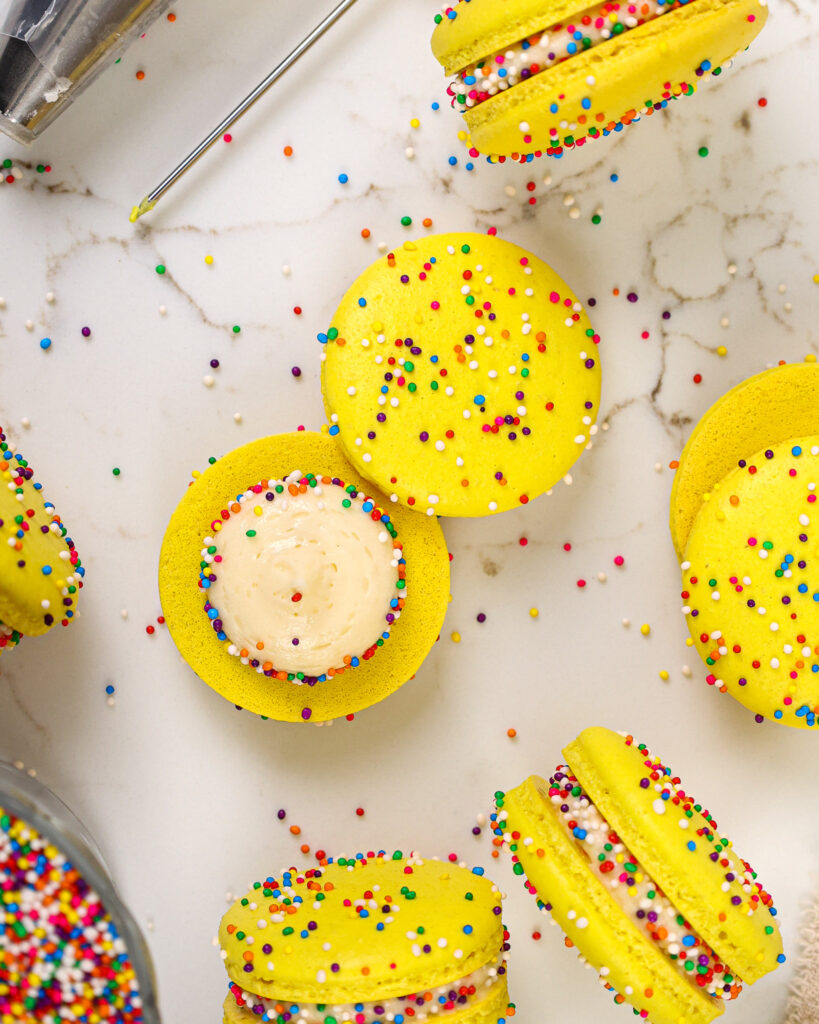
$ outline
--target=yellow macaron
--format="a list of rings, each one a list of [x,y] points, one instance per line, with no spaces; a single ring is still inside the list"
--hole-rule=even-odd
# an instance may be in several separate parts
[[[490,235],[453,233],[406,242],[365,270],[345,295],[327,332],[318,338],[324,344],[322,382],[330,429],[359,473],[395,499],[430,516],[482,516],[518,507],[548,490],[566,474],[593,437],[600,394],[599,339],[575,295],[550,267],[526,250]]]
[[[323,721],[357,712],[388,696],[414,675],[438,637],[449,599],[449,557],[439,522],[393,504],[361,478],[345,458],[337,443],[325,434],[301,431],[261,439],[229,453],[195,478],[170,520],[160,554],[159,585],[164,617],[175,644],[186,661],[206,683],[236,705],[263,716],[284,721]],[[202,581],[204,540],[230,518],[238,497],[264,480],[281,480],[296,469],[352,489],[368,506],[371,515],[395,531],[403,549],[402,575],[408,598],[385,643],[372,655],[328,678],[301,685],[290,673],[277,671],[259,672],[245,659],[233,656],[217,632]]]
[[[765,0],[690,0],[684,3],[646,0],[628,4],[613,0],[591,5],[574,0],[462,0],[439,14],[432,39],[433,53],[453,80],[448,90],[454,108],[464,114],[474,150],[502,163],[507,157],[524,161],[543,154],[559,156],[591,139],[607,136],[668,105],[671,100],[693,93],[704,76],[719,74],[725,62],[749,45],[768,19]]]
[[[681,563],[683,608],[695,646],[706,664],[708,684],[734,697],[758,716],[802,728],[814,727],[819,709],[819,580],[816,575],[815,509],[819,482],[819,368],[814,362],[779,366],[742,382],[719,400],[696,426],[681,456],[671,497],[671,532]]]
[[[494,832],[511,851],[514,869],[544,912],[552,915],[580,956],[595,969],[617,1003],[626,1002],[654,1024],[705,1024],[721,1014],[724,1002],[739,996],[743,983],[753,983],[784,960],[774,904],[747,863],[737,856],[709,813],[681,788],[680,779],[632,738],[598,727],[586,729],[563,752],[565,760],[548,780],[534,775],[508,793],[497,792]]]
[[[506,981],[507,937],[501,919],[501,894],[482,872],[417,856],[379,852],[322,861],[320,866],[299,870],[294,868],[258,882],[223,917],[218,937],[231,988],[224,1005],[224,1024],[284,1020],[330,1024],[358,1020],[371,1024],[420,1024],[432,1020],[463,1024],[504,1024],[510,1007]]]
[[[0,653],[16,645],[23,635],[42,635],[58,623],[67,626],[76,615],[77,595],[83,584],[84,570],[74,544],[53,505],[43,497],[41,484],[36,481],[32,468],[23,456],[13,448],[0,426]]]

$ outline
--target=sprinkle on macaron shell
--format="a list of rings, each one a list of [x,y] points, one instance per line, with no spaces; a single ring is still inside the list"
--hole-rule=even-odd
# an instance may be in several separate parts
[[[436,998],[434,1018],[458,1022],[467,1018],[493,1024],[507,1020],[506,967],[508,937],[501,920],[501,894],[478,867],[471,872],[464,867],[396,852],[372,851],[347,858],[325,858],[318,867],[298,871],[294,868],[258,883],[224,915],[219,936],[232,990],[226,1001],[226,1020],[286,1020],[338,1024],[331,1007],[354,1005],[353,1015],[340,1018],[370,1024],[428,1019],[430,998]],[[238,1016],[232,1013],[231,1002],[242,1009]],[[289,1016],[277,1016],[277,1002]],[[472,976],[476,984],[457,985]],[[488,1014],[473,1017],[484,1005]]]
[[[41,486],[27,460],[13,448],[0,427],[0,653],[19,642],[21,635],[41,635],[58,623],[67,627],[76,615],[77,594],[83,585],[84,570],[75,546],[53,504],[44,498]]]
[[[575,296],[547,265],[524,250],[490,235],[450,234],[408,242],[369,267],[347,292],[327,332],[318,336],[323,345],[322,382],[331,435],[338,437],[355,468],[397,501],[428,515],[481,516],[521,506],[550,488],[563,477],[594,436],[600,389],[599,339]]]

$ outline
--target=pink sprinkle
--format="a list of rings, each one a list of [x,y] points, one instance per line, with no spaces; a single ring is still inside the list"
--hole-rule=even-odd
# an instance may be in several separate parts
[[[225,134],[223,137],[225,143],[229,143],[232,142],[232,135],[230,134]]]
[[[579,579],[577,582],[577,587],[583,589],[586,585],[586,581],[583,579]]]
[[[756,546],[758,540],[754,537],[749,537],[748,542],[749,546]]]
[[[440,303],[437,301],[433,301],[431,304],[431,308],[434,310],[438,310],[440,307]]]
[[[550,301],[555,304],[559,302],[560,298],[559,294],[554,291],[550,293]]]
[[[622,566],[624,564],[624,560],[623,556],[619,555],[617,555],[614,559],[614,564],[618,566]]]

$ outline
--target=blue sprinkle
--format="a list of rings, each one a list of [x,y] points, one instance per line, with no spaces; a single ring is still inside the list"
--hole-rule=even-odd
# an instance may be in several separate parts
[[[486,400],[484,396],[479,394],[475,396],[473,400],[474,404],[480,406],[484,404]]]
[[[431,109],[435,111],[436,111],[440,108],[440,104],[436,101],[434,101],[431,105]]]
[[[483,868],[481,867],[476,867],[472,869],[472,873],[479,876],[483,876],[485,872]]]
[[[457,157],[453,155],[448,158],[448,162],[450,166],[454,166],[457,165]]]
[[[342,173],[338,175],[338,180],[341,184],[345,184],[349,181],[349,177],[346,173]]]
[[[333,425],[329,427],[329,434],[332,436],[336,436],[339,432],[340,429],[338,425]]]
[[[786,958],[785,954],[780,953],[777,957],[777,962],[781,964],[785,962]]]
[[[619,175],[615,173],[610,174],[610,181],[614,183],[616,183],[619,179]]]
[[[52,339],[46,337],[41,340],[39,344],[42,350],[47,350],[51,347],[52,343]]]
[[[591,100],[588,98],[583,98],[581,101],[581,106],[586,110],[590,109],[591,105]]]
[[[472,934],[474,928],[470,925],[464,925],[463,930],[464,934],[468,934],[466,935]]]
[[[43,575],[47,576],[51,575],[52,571],[52,569],[50,566],[46,565],[47,566],[43,566],[41,571]]]
[[[367,304],[366,299],[362,297],[358,299],[358,305],[361,307],[365,307]]]
[[[110,695],[114,693],[115,692],[115,688],[113,685],[109,684],[105,687],[105,692]]]
[[[687,848],[691,851],[697,850],[696,849],[696,843],[693,841],[688,841],[687,846]]]
[[[797,457],[801,455],[802,453],[802,449],[801,447],[797,445],[792,448],[792,454]]]

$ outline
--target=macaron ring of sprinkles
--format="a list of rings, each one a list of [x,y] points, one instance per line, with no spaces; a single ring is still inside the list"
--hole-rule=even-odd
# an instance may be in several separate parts
[[[301,430],[260,439],[228,453],[194,476],[169,523],[160,553],[159,586],[164,619],[178,651],[202,680],[237,707],[278,721],[321,722],[355,713],[390,695],[414,675],[440,634],[449,599],[449,556],[438,520],[421,516],[395,505],[360,477],[329,434]]]
[[[97,892],[52,841],[8,809],[0,806],[0,909],[0,1023],[5,1024],[63,1024],[70,1021],[93,1021],[99,1024],[141,1024],[145,1019],[137,972],[119,930]]]
[[[433,53],[453,80],[447,90],[454,108],[464,115],[470,135],[471,155],[485,154],[489,162],[503,163],[508,158],[525,163],[543,155],[559,157],[591,140],[617,134],[627,126],[666,108],[672,100],[693,94],[703,77],[720,75],[733,56],[746,48],[764,25],[768,14],[765,0],[642,0],[635,2],[608,0],[588,6],[568,3],[560,6],[560,21],[549,22],[549,5],[540,0],[522,0],[500,5],[491,0],[465,0],[439,13],[432,39]]]
[[[508,1002],[506,975],[510,936],[501,922],[501,894],[479,868],[469,869],[396,851],[390,855],[384,850],[322,860],[320,866],[299,871],[295,867],[254,884],[246,896],[235,902],[222,919],[219,938],[230,987],[224,1006],[226,1024],[257,1020],[279,1024],[421,1024],[435,1020],[504,1024],[514,1013],[514,1005]]]
[[[35,479],[34,471],[24,456],[13,447],[0,427],[0,655],[17,645],[24,635],[33,636],[44,634],[57,624],[68,626],[76,616],[77,595],[82,587],[85,571],[74,543],[53,504],[44,498],[42,484]]]
[[[311,686],[356,667],[373,657],[389,638],[391,629],[406,604],[406,562],[391,518],[372,498],[336,477],[295,471],[282,480],[262,480],[224,507],[210,525],[211,535],[204,538],[198,584],[208,597],[203,608],[217,639],[226,645],[229,654],[264,675]],[[229,522],[240,519],[240,544],[257,553],[250,558],[261,559],[258,549],[269,543],[277,546],[277,560],[294,558],[294,547],[285,548],[276,533],[280,526],[264,514],[269,507],[280,509],[284,517],[293,501],[299,502],[303,532],[305,515],[314,519],[316,536],[299,536],[293,543],[310,557],[317,548],[326,564],[314,568],[310,585],[323,584],[322,592],[311,596],[302,592],[309,567],[303,561],[292,566],[287,593],[279,593],[277,605],[288,613],[286,618],[264,623],[274,637],[289,625],[291,634],[298,627],[300,613],[311,597],[307,626],[313,616],[317,621],[311,647],[319,649],[319,661],[305,662],[303,658],[316,658],[312,650],[305,653],[305,636],[292,636],[289,643],[294,647],[287,669],[278,668],[267,658],[265,642],[259,638],[244,645],[232,641],[213,596],[219,579],[230,566],[230,557],[225,565],[220,542]],[[349,559],[348,570],[379,546],[388,547],[368,582],[367,600],[355,602],[356,613],[386,591],[390,594],[382,610],[380,632],[364,650],[344,654],[340,664],[331,664],[316,675],[301,670],[303,665],[325,664],[320,658],[328,654],[326,620],[336,602],[332,578],[344,571],[337,564],[345,553]],[[346,552],[336,548],[320,548],[321,540],[333,528],[326,520],[329,505],[345,517],[364,516],[365,531],[355,529],[345,536],[357,542]],[[275,568],[275,560],[260,573],[266,586],[276,589],[270,578],[270,570]],[[232,620],[239,626],[242,616],[234,615]]]
[[[454,233],[407,241],[365,270],[346,293],[328,330],[317,337],[322,346],[322,389],[332,437],[336,436],[356,469],[391,498],[429,516],[482,516],[517,508],[549,490],[562,479],[571,483],[570,468],[595,437],[601,378],[598,336],[570,288],[545,262],[518,246],[489,234]]]
[[[682,788],[680,779],[631,736],[590,728],[564,751],[568,762],[557,766],[548,781],[534,776],[509,793],[497,791],[491,822],[496,840],[510,851],[514,870],[541,910],[566,932],[566,944],[599,973],[602,986],[613,994],[616,1003],[629,1002],[636,1016],[662,1024],[708,1023],[722,1012],[721,1005],[740,996],[744,981],[751,984],[784,961],[773,902],[748,863],[738,857],[708,812]],[[616,741],[638,756],[623,757]],[[586,789],[593,779],[594,797]]]

